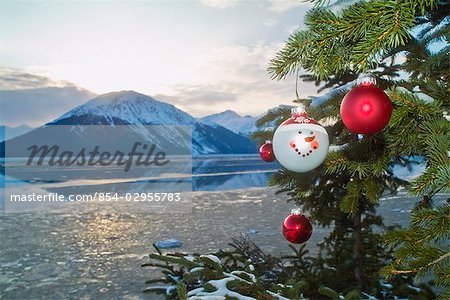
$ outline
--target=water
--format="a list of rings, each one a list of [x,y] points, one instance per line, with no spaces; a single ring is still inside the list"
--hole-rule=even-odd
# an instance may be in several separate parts
[[[192,172],[192,187],[193,191],[227,190],[239,188],[266,186],[267,178],[281,167],[277,162],[268,163],[261,160],[258,154],[251,154],[247,155],[214,155],[194,157],[186,163],[193,165],[191,169],[185,170],[185,162],[177,164],[171,169],[160,168],[152,171],[150,168],[135,170],[125,173],[119,168],[113,166],[105,167],[91,167],[85,166],[81,168],[71,167],[44,169],[22,166],[23,163],[13,160],[8,160],[9,164],[6,172],[10,177],[6,179],[6,183],[10,185],[21,184],[25,182],[33,184],[46,183],[60,183],[58,187],[79,185],[81,179],[87,185],[111,183],[116,183],[141,180],[140,181],[172,178],[184,178]],[[5,181],[5,163],[3,159],[0,160],[2,178],[0,187],[4,187]],[[140,176],[132,176],[136,174]]]
[[[277,162],[269,163],[262,161],[258,155],[238,155],[218,156],[211,156],[195,157],[192,162],[192,173],[193,171],[192,186],[194,191],[217,191],[261,187],[265,187],[270,176],[281,167]]]

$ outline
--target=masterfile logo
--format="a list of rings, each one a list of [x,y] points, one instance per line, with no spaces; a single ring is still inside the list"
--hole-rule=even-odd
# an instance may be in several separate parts
[[[192,174],[192,126],[140,125],[46,125],[21,136],[6,141],[4,154],[6,182],[2,201],[5,212],[78,212],[100,207],[108,210],[112,208],[135,213],[164,212],[191,212]]]
[[[163,151],[158,151],[155,144],[150,145],[139,142],[135,142],[130,152],[117,151],[113,152],[100,150],[100,146],[96,146],[90,151],[85,148],[81,148],[80,152],[74,153],[73,151],[61,150],[59,145],[55,145],[51,146],[45,145],[40,146],[34,145],[27,148],[31,152],[25,165],[29,166],[33,164],[36,158],[36,164],[40,166],[46,163],[50,166],[58,165],[61,166],[70,166],[74,165],[79,166],[108,166],[112,165],[123,166],[125,173],[129,171],[132,165],[141,166],[154,166],[158,167],[166,165],[171,161],[166,158],[166,153]],[[45,160],[46,156],[50,159]]]

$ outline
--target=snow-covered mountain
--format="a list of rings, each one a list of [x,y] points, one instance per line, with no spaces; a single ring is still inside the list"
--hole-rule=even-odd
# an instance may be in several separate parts
[[[78,118],[82,116],[102,116],[108,124],[114,124],[114,119],[119,119],[128,124],[157,125],[192,125],[197,122],[194,117],[170,104],[158,101],[149,96],[132,91],[122,91],[118,92],[113,92],[101,95],[67,112],[52,122],[53,123],[68,119]]]
[[[242,116],[231,110],[227,110],[223,112],[210,115],[204,117],[197,120],[203,123],[212,126],[222,126],[238,134],[246,136],[250,136],[250,134],[256,131],[261,129],[256,127],[256,121],[268,113],[281,114],[281,111],[289,110],[294,106],[288,105],[282,105],[269,109],[264,113],[255,117],[247,115],[248,116]],[[275,123],[267,124],[266,128],[267,127],[273,127]]]
[[[256,149],[255,144],[246,137],[235,133],[221,126],[211,126],[197,121],[194,117],[170,104],[158,101],[149,96],[132,91],[123,91],[104,94],[97,97],[80,106],[73,109],[64,114],[49,124],[56,125],[138,125],[131,127],[140,135],[146,134],[143,125],[191,125],[193,129],[192,143],[193,149],[193,154],[210,154],[219,153],[223,154],[240,153],[256,153]],[[170,141],[170,137],[167,137],[167,141],[175,143],[177,141]]]
[[[253,117],[248,115],[246,116],[242,116],[231,110],[227,110],[223,112],[210,115],[204,117],[199,119],[199,121],[205,124],[213,126],[219,125],[224,127],[238,134],[244,135],[248,135],[256,130],[255,121],[261,116]]]

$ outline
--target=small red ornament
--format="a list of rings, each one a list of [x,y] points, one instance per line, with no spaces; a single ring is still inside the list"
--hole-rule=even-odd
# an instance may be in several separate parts
[[[283,234],[286,239],[290,242],[296,244],[301,244],[309,240],[312,234],[312,225],[310,221],[306,216],[302,215],[299,209],[293,209],[288,217],[284,220],[283,227]]]
[[[265,144],[262,145],[259,150],[260,155],[262,159],[263,160],[267,162],[271,162],[275,160],[275,156],[273,150],[273,146],[271,141],[266,141]]]
[[[350,132],[361,134],[375,134],[384,128],[388,123],[393,109],[392,102],[382,89],[376,87],[374,78],[364,78],[358,82],[359,85],[348,92],[345,96],[341,104],[340,111],[341,117],[343,122]]]

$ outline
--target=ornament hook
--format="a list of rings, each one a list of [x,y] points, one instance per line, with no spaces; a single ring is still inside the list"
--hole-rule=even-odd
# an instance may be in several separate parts
[[[291,109],[291,113],[293,116],[306,115],[307,115],[307,113],[304,105],[303,104],[299,104]]]

